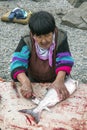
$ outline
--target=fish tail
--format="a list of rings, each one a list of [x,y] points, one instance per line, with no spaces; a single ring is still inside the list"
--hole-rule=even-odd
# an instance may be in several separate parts
[[[34,119],[35,122],[38,123],[39,123],[40,119],[40,112],[34,112],[34,108],[32,109],[23,109],[18,111],[24,113],[31,115]]]

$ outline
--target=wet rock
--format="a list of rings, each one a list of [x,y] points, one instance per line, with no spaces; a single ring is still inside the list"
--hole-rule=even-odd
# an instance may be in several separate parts
[[[87,1],[87,0],[68,0],[69,3],[76,7],[79,7],[82,3]]]
[[[87,2],[85,2],[78,8],[74,8],[67,13],[67,14],[62,17],[62,21],[61,24],[63,24],[73,27],[78,27],[76,28],[87,30]]]

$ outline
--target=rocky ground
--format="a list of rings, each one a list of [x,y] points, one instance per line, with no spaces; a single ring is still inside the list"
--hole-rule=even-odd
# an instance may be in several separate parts
[[[52,13],[54,16],[56,20],[56,23],[58,27],[63,29],[63,30],[67,31],[69,46],[70,44],[70,48],[73,58],[74,56],[75,62],[75,63],[71,73],[73,78],[78,80],[81,82],[87,83],[87,46],[87,30],[83,30],[75,28],[72,28],[61,24],[61,16],[57,14],[57,11],[60,10],[64,11],[68,11],[73,8],[66,0],[39,0],[39,2],[37,2],[30,0],[13,0],[3,1],[4,0],[0,1],[0,17],[6,12],[13,9],[19,5],[25,9],[30,10],[33,12],[35,11],[42,10],[46,10]],[[10,74],[9,63],[10,65],[10,60],[14,51],[14,50],[18,44],[19,40],[26,30],[28,30],[28,25],[24,25],[18,24],[8,23],[0,21],[0,77],[2,77],[6,79],[7,81],[11,80]]]

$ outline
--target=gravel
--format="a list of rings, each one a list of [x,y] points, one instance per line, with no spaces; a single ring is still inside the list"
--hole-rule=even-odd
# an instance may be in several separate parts
[[[68,11],[73,8],[66,0],[39,0],[39,2],[37,2],[30,0],[9,0],[7,1],[0,1],[0,16],[1,16],[8,11],[13,9],[17,7],[17,5],[19,5],[25,9],[30,10],[33,12],[35,11],[44,10],[51,12],[54,16],[56,21],[57,26],[62,29],[66,31],[67,31],[69,46],[70,44],[70,48],[73,58],[74,56],[75,62],[71,73],[72,77],[80,82],[87,83],[87,30],[81,30],[76,28],[72,28],[64,25],[61,25],[61,20],[60,16],[57,15],[57,11],[59,10]],[[23,34],[27,31],[28,31],[28,25],[23,25],[15,23],[8,23],[0,21],[0,77],[2,77],[6,79],[6,81],[7,81],[11,80],[9,67],[12,54],[17,46],[20,39]]]

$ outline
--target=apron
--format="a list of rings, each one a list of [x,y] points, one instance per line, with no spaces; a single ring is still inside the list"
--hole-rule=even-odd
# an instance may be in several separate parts
[[[29,61],[29,65],[28,72],[30,79],[32,79],[36,82],[44,82],[42,83],[47,82],[53,82],[55,80],[56,76],[55,67],[56,69],[56,46],[57,42],[56,41],[57,41],[57,37],[55,38],[55,49],[53,50],[52,61],[52,67],[49,66],[49,60],[47,59],[48,60],[43,60],[38,57],[37,55],[34,41],[32,39],[32,46],[31,55]],[[56,34],[55,32],[56,35],[54,36],[57,36],[57,32]]]

